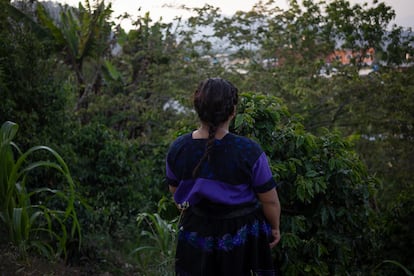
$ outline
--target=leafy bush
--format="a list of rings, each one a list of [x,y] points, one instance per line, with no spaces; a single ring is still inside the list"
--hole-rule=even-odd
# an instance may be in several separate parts
[[[376,228],[373,223],[376,217],[373,204],[375,198],[377,181],[368,175],[366,168],[352,149],[351,144],[346,141],[337,133],[326,132],[319,137],[306,132],[299,117],[290,115],[281,101],[275,97],[249,93],[244,93],[242,97],[234,125],[235,131],[242,135],[249,136],[260,143],[269,157],[274,176],[280,184],[279,191],[282,207],[282,219],[281,224],[282,240],[275,253],[277,264],[286,275],[295,275],[309,273],[313,275],[351,274],[366,273],[369,269],[369,265],[376,257],[378,245],[375,240]]]
[[[414,209],[413,188],[409,189],[408,188],[401,191],[400,195],[394,198],[393,202],[386,208],[384,208],[381,224],[383,230],[380,237],[383,242],[382,253],[383,251],[382,258],[385,260],[396,260],[401,266],[405,266],[407,270],[414,271],[414,262],[413,264],[414,254],[412,250],[414,243],[412,230],[414,226]],[[400,275],[401,271],[394,266],[386,265],[382,265],[380,270],[385,272],[385,275]]]
[[[90,233],[102,232],[108,234],[114,238],[121,239],[128,238],[129,234],[123,233],[127,225],[135,224],[135,218],[139,213],[156,209],[157,202],[162,196],[164,159],[165,146],[144,144],[121,137],[114,131],[102,124],[94,123],[81,127],[72,138],[73,151],[77,154],[73,158],[74,175],[81,182],[81,193],[88,200],[88,204],[93,208],[94,212],[83,214],[80,218],[84,223]]]
[[[0,102],[0,119],[19,122],[19,136],[15,138],[21,147],[27,148],[32,144],[60,144],[68,134],[72,108],[73,103],[71,97],[71,81],[68,77],[68,68],[56,61],[56,57],[53,51],[53,44],[38,37],[32,26],[28,26],[22,22],[14,21],[7,12],[7,5],[12,5],[8,2],[1,2],[1,6],[0,33],[0,84],[2,100]]]

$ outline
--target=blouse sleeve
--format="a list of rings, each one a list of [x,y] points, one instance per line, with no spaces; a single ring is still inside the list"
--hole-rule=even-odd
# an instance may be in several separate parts
[[[172,170],[172,169],[169,164],[168,159],[167,157],[166,166],[166,181],[168,185],[172,186],[177,187],[179,182],[178,183],[178,178],[177,178]]]
[[[276,187],[276,183],[274,179],[273,178],[267,158],[266,154],[263,151],[262,153],[254,164],[252,170],[253,189],[257,193],[263,193],[268,191]]]

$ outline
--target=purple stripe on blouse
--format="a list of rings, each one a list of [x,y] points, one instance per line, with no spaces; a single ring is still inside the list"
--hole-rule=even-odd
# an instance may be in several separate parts
[[[267,158],[264,152],[263,152],[257,160],[254,165],[252,169],[253,184],[254,188],[262,185],[269,181],[272,177],[272,173],[269,166]]]
[[[177,178],[171,169],[167,161],[166,163],[166,174],[167,178],[169,178],[174,180],[178,180]]]
[[[175,201],[180,204],[187,202],[191,205],[197,204],[200,200],[205,198],[217,203],[228,204],[239,204],[254,201],[255,199],[255,194],[247,184],[233,185],[215,180],[200,178],[195,179],[197,180],[187,180],[181,181],[174,195]]]

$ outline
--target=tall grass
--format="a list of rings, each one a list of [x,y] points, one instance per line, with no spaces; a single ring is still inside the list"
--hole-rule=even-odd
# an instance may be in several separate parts
[[[136,257],[140,267],[141,272],[145,273],[145,275],[174,275],[175,252],[177,229],[178,221],[175,219],[169,221],[162,218],[159,213],[140,213],[137,218],[138,228],[142,230],[137,242],[139,245],[130,253]]]
[[[8,232],[8,240],[18,247],[21,254],[26,255],[28,251],[34,249],[48,257],[66,256],[66,247],[69,240],[75,240],[81,243],[81,228],[77,216],[75,205],[76,196],[75,185],[67,165],[57,152],[46,146],[35,146],[23,153],[13,141],[18,130],[18,124],[8,121],[1,126],[0,133],[0,228]],[[54,169],[62,175],[66,183],[64,191],[47,187],[36,189],[29,191],[27,181],[29,172],[41,168]],[[29,162],[29,158],[35,153],[40,151],[45,151],[53,157],[55,161],[39,161]],[[48,206],[50,202],[56,202],[56,200],[65,207],[61,209]],[[33,202],[35,197],[47,198],[44,202]]]
[[[385,264],[389,264],[393,265],[403,271],[404,271],[405,275],[410,276],[414,276],[414,273],[410,271],[410,270],[400,263],[396,261],[392,260],[384,260],[373,269],[372,274],[373,275],[378,275],[378,272],[379,268]],[[403,275],[402,273],[401,271],[401,275]]]

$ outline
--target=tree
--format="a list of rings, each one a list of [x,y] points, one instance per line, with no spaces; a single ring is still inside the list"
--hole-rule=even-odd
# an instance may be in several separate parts
[[[111,25],[109,19],[112,12],[111,5],[105,6],[104,1],[97,2],[93,11],[89,1],[85,0],[85,7],[80,3],[77,9],[71,8],[67,8],[61,12],[60,22],[56,22],[48,15],[44,7],[40,3],[37,7],[37,14],[42,25],[49,30],[57,48],[62,51],[64,56],[63,60],[71,67],[75,74],[78,86],[78,90],[76,110],[87,104],[87,99],[92,93],[99,94],[101,90],[102,82],[102,68],[104,65],[104,58],[110,54],[111,46]]]
[[[385,40],[387,27],[393,18],[395,18],[395,11],[389,6],[382,2],[373,1],[370,8],[366,2],[362,6],[358,3],[351,6],[349,2],[344,0],[338,0],[328,4],[326,8],[328,21],[326,26],[330,29],[330,34],[338,43],[337,48],[347,48],[359,54],[353,61],[357,68],[361,67],[366,53],[369,48],[373,48],[379,52],[383,49]]]
[[[412,234],[408,229],[412,228],[413,209],[411,204],[413,197],[414,181],[412,148],[414,135],[413,130],[414,120],[413,107],[414,98],[413,67],[405,71],[399,72],[392,69],[371,77],[377,80],[377,88],[370,92],[359,92],[359,105],[353,104],[352,118],[356,120],[357,124],[354,131],[361,136],[356,142],[357,149],[361,156],[368,166],[371,172],[376,174],[382,181],[382,188],[379,198],[379,205],[384,215],[384,231],[382,239],[384,240],[384,259],[395,259],[412,270],[414,269],[410,260],[414,257],[409,249],[412,245],[410,242]]]
[[[64,137],[68,132],[67,128],[70,116],[67,112],[67,106],[71,104],[67,92],[71,90],[66,82],[65,68],[54,61],[55,56],[51,45],[46,42],[47,33],[39,27],[31,17],[8,3],[1,1],[0,34],[0,83],[2,100],[0,102],[0,118],[14,121],[19,123],[22,136],[17,137],[19,144],[23,147],[28,147],[39,141],[46,142],[50,145],[54,145],[55,141],[64,141]]]

